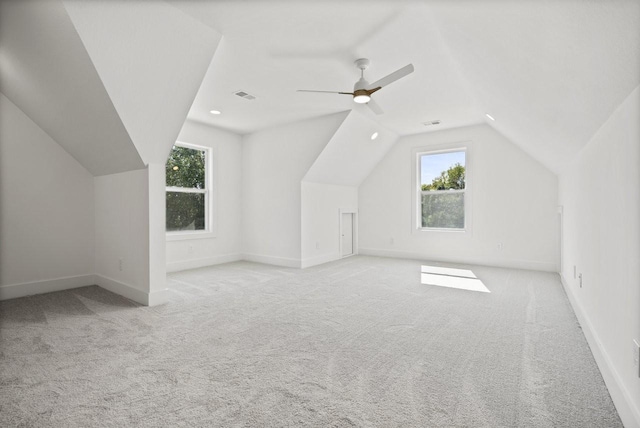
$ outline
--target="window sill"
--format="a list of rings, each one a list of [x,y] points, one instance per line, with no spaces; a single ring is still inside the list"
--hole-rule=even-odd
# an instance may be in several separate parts
[[[209,231],[188,232],[184,231],[185,232],[166,232],[166,241],[168,242],[173,241],[177,241],[197,239],[209,239],[217,237],[215,232]]]
[[[437,232],[456,233],[466,233],[467,229],[442,228],[417,228],[416,231],[419,232]]]

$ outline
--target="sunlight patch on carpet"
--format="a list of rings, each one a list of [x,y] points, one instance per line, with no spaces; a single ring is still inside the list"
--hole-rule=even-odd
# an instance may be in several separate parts
[[[421,284],[461,289],[464,290],[491,293],[481,280],[477,278],[471,270],[422,265],[421,268]]]

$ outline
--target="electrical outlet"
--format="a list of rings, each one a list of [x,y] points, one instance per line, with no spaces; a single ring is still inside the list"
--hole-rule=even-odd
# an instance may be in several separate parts
[[[497,245],[497,249],[500,250],[504,249],[503,248],[503,244],[502,243],[498,243]]]
[[[633,345],[633,350],[634,366],[637,367],[637,373],[639,378],[640,376],[640,344],[638,340],[633,340],[634,346]]]
[[[393,245],[394,243],[394,239],[392,236],[390,239],[390,244]]]
[[[582,273],[580,273],[578,274],[579,284],[580,288],[584,287],[583,286]]]
[[[123,260],[124,259],[120,258],[118,260],[118,265],[119,271],[123,271]]]
[[[316,250],[320,249],[320,244],[317,240],[316,243],[316,245],[315,246]]]
[[[193,254],[193,247],[194,246],[190,245],[188,247],[188,252],[189,254]]]

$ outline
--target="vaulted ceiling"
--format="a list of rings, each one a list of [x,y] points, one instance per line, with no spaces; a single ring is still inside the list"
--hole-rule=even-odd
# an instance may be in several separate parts
[[[220,32],[224,36],[188,117],[241,133],[354,107],[398,135],[411,134],[487,122],[556,173],[573,157],[640,81],[640,2],[636,0],[486,1],[324,1],[220,1],[216,2],[176,1],[171,4]],[[371,82],[411,62],[416,72],[373,95],[386,113],[376,116],[344,95],[301,93],[296,89],[350,91],[360,74],[352,62],[361,56],[372,60],[364,76]],[[233,94],[240,89],[256,97],[252,102]],[[441,125],[427,127],[422,123],[440,119]],[[217,117],[209,113],[212,108],[223,112]],[[488,112],[496,122],[486,118]]]
[[[497,0],[411,1],[386,0],[246,1],[136,1],[128,2],[3,0],[0,32],[0,82],[3,93],[96,175],[139,167],[141,162],[159,161],[174,139],[185,116],[194,120],[244,134],[273,126],[352,109],[385,132],[406,135],[486,122],[556,173],[562,169],[640,82],[640,0],[501,1]],[[352,61],[365,56],[372,62],[365,74],[370,83],[411,62],[416,71],[373,95],[385,113],[376,116],[365,106],[354,104],[349,96],[297,92],[298,88],[349,92],[360,75]],[[257,98],[249,101],[234,94],[241,89]],[[213,109],[223,112],[215,117],[208,112]],[[440,125],[423,125],[439,119]],[[105,147],[120,147],[114,151],[105,151]]]

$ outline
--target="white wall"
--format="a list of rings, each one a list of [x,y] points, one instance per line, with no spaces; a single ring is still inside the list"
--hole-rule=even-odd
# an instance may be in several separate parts
[[[166,302],[168,298],[166,283],[167,266],[166,255],[166,191],[165,168],[166,162],[160,163],[151,163],[147,166],[148,182],[148,228],[149,232],[148,236],[149,256],[148,260],[149,272],[149,293],[147,304],[153,306]]]
[[[64,6],[120,118],[145,164],[164,162],[187,115],[222,36],[212,28],[163,1],[127,2],[107,2],[65,1]]]
[[[241,259],[242,246],[241,214],[242,196],[242,138],[238,135],[196,122],[186,121],[179,136],[178,141],[212,148],[214,164],[213,171],[214,176],[215,210],[213,214],[216,232],[203,238],[191,239],[176,239],[169,237],[166,242],[167,270],[174,271],[222,263]]]
[[[559,258],[557,199],[557,177],[487,125],[478,125],[438,132],[402,137],[359,188],[359,250],[361,254],[370,254],[489,265],[557,271]],[[471,194],[472,213],[470,233],[429,231],[425,232],[412,232],[412,169],[415,162],[412,149],[461,142],[471,142],[471,150],[466,159],[471,175],[468,181]]]
[[[315,183],[302,182],[302,209],[301,213],[302,239],[302,261],[301,266],[305,268],[341,258],[340,243],[340,212],[357,212],[358,206],[358,188],[353,186],[345,186]]]
[[[95,272],[98,276],[117,283],[122,287],[132,288],[142,293],[149,293],[148,251],[148,181],[147,171],[143,169],[103,176],[95,177]]]
[[[357,187],[366,178],[394,144],[398,137],[395,133],[389,131],[368,117],[356,111],[350,111],[338,129],[314,161],[304,177],[304,181]],[[372,141],[371,136],[376,133],[378,137]]]
[[[559,178],[559,200],[563,208],[563,261],[562,274],[565,286],[591,346],[625,426],[640,426],[640,382],[638,366],[633,364],[632,353],[633,339],[640,341],[640,127],[640,87],[637,87],[598,131],[574,161]],[[583,276],[583,288],[573,274],[574,265]]]
[[[31,119],[93,175],[104,175],[145,167],[99,75],[61,1],[0,2],[0,76],[2,92]]]
[[[93,284],[93,250],[94,236],[93,177],[88,172],[6,97],[0,93],[0,299],[89,285]]]
[[[245,136],[243,142],[242,222],[243,226],[243,249],[245,259],[300,268],[301,258],[301,180],[346,117],[346,112],[331,115],[264,130]]]

